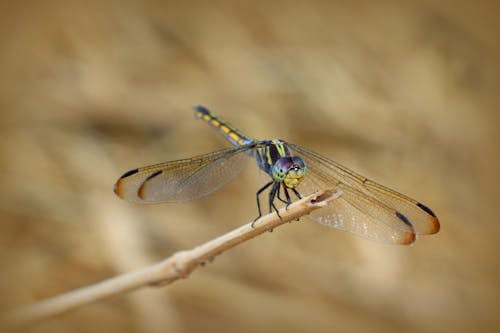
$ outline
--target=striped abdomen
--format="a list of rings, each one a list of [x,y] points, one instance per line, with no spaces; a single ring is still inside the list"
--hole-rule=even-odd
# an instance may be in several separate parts
[[[215,128],[229,141],[235,146],[239,146],[251,143],[255,141],[254,139],[247,136],[242,133],[242,132],[232,125],[219,117],[216,116],[203,106],[194,106],[195,114],[196,118],[204,121]]]

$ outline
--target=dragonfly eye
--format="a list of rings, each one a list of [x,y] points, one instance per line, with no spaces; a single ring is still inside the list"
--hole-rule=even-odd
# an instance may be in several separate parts
[[[290,157],[283,157],[279,159],[278,159],[273,166],[272,171],[272,176],[274,180],[278,182],[282,182],[288,172],[293,166],[293,165],[292,161]]]
[[[274,181],[279,182],[283,182],[286,187],[290,188],[294,188],[301,182],[305,175],[306,171],[306,165],[303,159],[299,157],[295,156],[287,156],[281,158],[277,160],[273,166],[272,171],[272,177]]]

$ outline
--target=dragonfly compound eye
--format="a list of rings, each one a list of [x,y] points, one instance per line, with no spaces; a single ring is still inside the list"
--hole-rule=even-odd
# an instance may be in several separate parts
[[[283,182],[284,179],[289,170],[293,167],[293,163],[291,157],[283,157],[278,159],[275,163],[272,168],[272,177],[274,181],[279,182]]]
[[[295,157],[291,157],[292,164],[285,176],[283,180],[284,185],[288,188],[293,188],[297,187],[306,175],[307,167],[305,161],[301,158],[297,156],[293,156]]]
[[[273,166],[272,171],[272,176],[274,181],[284,183],[285,186],[289,188],[294,188],[301,182],[305,175],[306,171],[306,166],[304,161],[299,157],[295,157],[287,156],[281,158],[277,160]]]

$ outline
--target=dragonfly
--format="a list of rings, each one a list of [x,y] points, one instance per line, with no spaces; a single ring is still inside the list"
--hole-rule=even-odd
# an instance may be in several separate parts
[[[210,125],[225,137],[233,146],[228,148],[188,158],[133,169],[123,174],[115,183],[114,192],[120,197],[130,202],[150,204],[159,203],[175,203],[188,201],[200,198],[213,192],[237,177],[244,169],[248,160],[254,159],[259,169],[269,176],[270,180],[256,192],[259,219],[262,215],[260,195],[269,189],[268,197],[269,213],[279,214],[276,202],[288,205],[292,202],[292,195],[298,198],[322,189],[339,189],[342,194],[326,206],[312,212],[307,217],[321,224],[354,234],[381,243],[406,245],[414,242],[418,235],[436,234],[440,228],[438,219],[434,212],[423,203],[373,181],[322,155],[307,148],[278,139],[266,140],[258,140],[244,134],[234,126],[202,106],[194,107],[195,117]]]

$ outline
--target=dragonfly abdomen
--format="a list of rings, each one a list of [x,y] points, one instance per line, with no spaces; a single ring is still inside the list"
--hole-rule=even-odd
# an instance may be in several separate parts
[[[204,121],[210,125],[215,128],[229,141],[236,146],[240,146],[254,142],[256,140],[245,135],[239,130],[234,126],[226,121],[210,112],[208,109],[202,106],[194,106],[195,113],[195,117]]]

